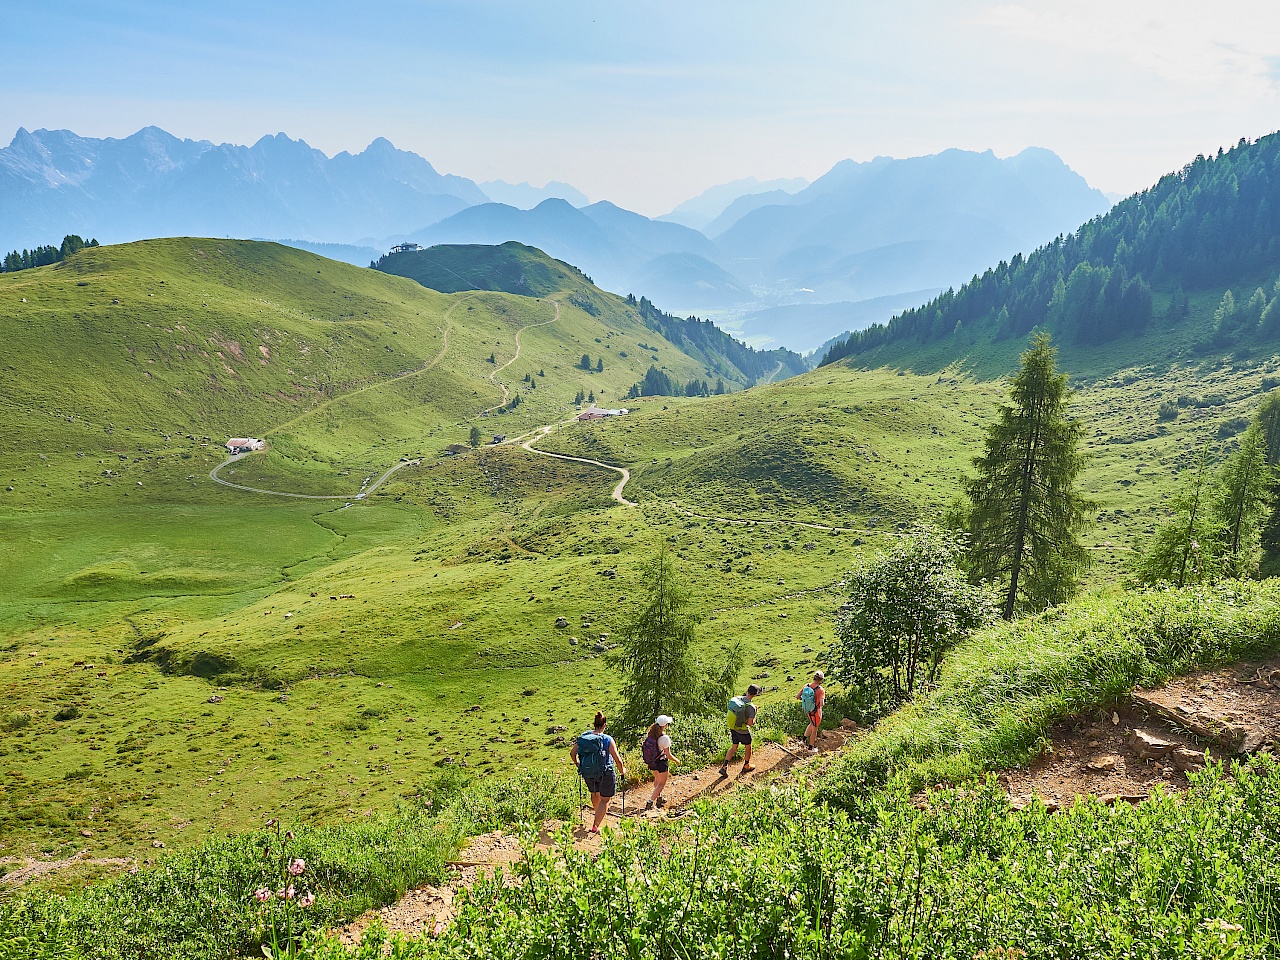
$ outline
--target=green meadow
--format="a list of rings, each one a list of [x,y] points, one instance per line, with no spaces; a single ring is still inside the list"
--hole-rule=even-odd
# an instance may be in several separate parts
[[[565,272],[545,271],[564,286],[529,297],[495,291],[432,292],[409,280],[340,264],[275,244],[173,239],[83,251],[62,264],[0,277],[8,400],[0,412],[0,720],[0,854],[44,858],[78,851],[147,859],[280,816],[311,822],[362,821],[393,809],[449,761],[483,774],[563,768],[570,738],[618,688],[605,653],[640,601],[639,565],[666,541],[702,620],[698,641],[707,657],[742,640],[750,676],[772,689],[764,702],[784,703],[830,641],[841,578],[858,557],[916,518],[938,518],[955,495],[1022,344],[964,367],[859,370],[837,364],[792,379],[705,398],[620,399],[653,363],[683,381],[710,372],[649,329],[626,303]],[[1203,441],[1226,445],[1245,424],[1277,364],[1269,355],[1190,363],[1159,338],[1097,355],[1064,350],[1062,366],[1076,375],[1090,458],[1084,486],[1098,503],[1091,588],[1109,591],[1160,518],[1179,471]],[[630,508],[610,500],[615,472],[529,453],[508,442],[446,457],[471,431],[519,438],[546,424],[562,424],[539,449],[631,467]],[[265,436],[270,448],[225,467],[218,476],[234,483],[334,500],[251,494],[212,483],[227,437]],[[621,419],[572,423],[578,390],[633,410]],[[403,460],[411,460],[365,499],[361,487]],[[1215,297],[1193,295],[1193,317],[1206,325]]]

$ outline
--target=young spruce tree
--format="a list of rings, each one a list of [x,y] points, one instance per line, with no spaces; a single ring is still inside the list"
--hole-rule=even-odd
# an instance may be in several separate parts
[[[974,460],[978,475],[963,481],[965,499],[958,518],[970,537],[966,556],[969,575],[974,582],[989,581],[1000,590],[1002,617],[1010,620],[1018,611],[1037,611],[1071,597],[1089,557],[1078,539],[1094,506],[1076,490],[1076,480],[1085,460],[1078,448],[1082,429],[1067,413],[1070,399],[1066,375],[1056,372],[1054,350],[1047,333],[1037,333],[1021,359],[1021,368],[1011,383],[1011,403],[1001,406],[999,420],[988,428],[983,454]]]
[[[665,547],[643,567],[645,604],[625,628],[618,649],[611,658],[623,675],[621,701],[615,726],[622,735],[638,734],[650,725],[659,714],[687,716],[720,712],[740,671],[743,659],[736,644],[721,667],[708,669],[695,658],[691,649],[695,638],[696,619],[688,610],[687,596],[679,586],[677,574]]]

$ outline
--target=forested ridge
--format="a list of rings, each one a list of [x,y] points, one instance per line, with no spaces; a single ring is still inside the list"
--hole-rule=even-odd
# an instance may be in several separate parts
[[[1059,237],[1025,257],[1020,254],[974,278],[958,290],[950,290],[921,307],[903,312],[885,325],[875,325],[833,345],[822,364],[862,354],[887,344],[936,342],[962,330],[991,339],[1019,337],[1040,326],[1066,342],[1101,343],[1125,333],[1141,331],[1153,318],[1152,287],[1169,292],[1168,312],[1174,321],[1186,307],[1186,290],[1231,286],[1274,270],[1280,260],[1280,133],[1251,142],[1244,138],[1233,148],[1209,157],[1201,156],[1066,236]],[[1236,320],[1218,328],[1219,342],[1246,334],[1248,325]],[[1244,304],[1251,299],[1247,290],[1234,297]]]
[[[732,375],[732,371],[724,364],[736,368],[754,382],[776,373],[777,380],[806,372],[807,366],[799,354],[784,348],[765,351],[759,351],[737,340],[710,321],[691,316],[683,319],[666,313],[653,305],[647,298],[628,295],[627,303],[637,309],[645,325],[658,332],[683,351],[704,361],[713,373]]]

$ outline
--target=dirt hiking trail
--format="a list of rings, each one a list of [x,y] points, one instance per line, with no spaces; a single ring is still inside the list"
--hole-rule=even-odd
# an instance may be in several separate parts
[[[1192,672],[1151,691],[1137,690],[1120,705],[1088,715],[1062,720],[1049,730],[1050,748],[1027,767],[1003,772],[999,778],[1015,810],[1039,801],[1055,812],[1090,797],[1107,804],[1143,802],[1156,788],[1177,792],[1189,787],[1188,774],[1204,767],[1206,758],[1221,760],[1280,750],[1280,656],[1261,661],[1228,665]],[[440,887],[425,886],[408,892],[400,901],[363,916],[335,933],[343,943],[353,946],[376,917],[390,933],[412,937],[450,921],[457,893],[473,884],[478,876],[522,860],[521,836],[497,831],[473,838],[460,854],[452,881]],[[678,818],[698,799],[720,797],[805,764],[810,758],[794,739],[785,746],[763,743],[753,756],[754,772],[741,775],[741,758],[723,779],[714,765],[672,777],[663,795],[669,800],[665,810],[644,810],[652,784],[637,786],[611,803],[605,829],[629,818]],[[588,833],[590,810],[583,808],[574,830],[574,849],[599,850],[601,839]],[[820,753],[839,751],[857,732],[851,725],[823,732]],[[536,849],[551,850],[561,823],[546,824]],[[924,794],[916,796],[917,805],[928,805]]]
[[[335,932],[343,944],[355,945],[376,917],[389,933],[413,937],[451,919],[456,893],[471,886],[480,874],[491,874],[497,867],[508,867],[524,858],[521,835],[500,830],[471,838],[454,863],[454,878],[440,887],[424,886],[410,891],[397,902],[368,913]],[[782,745],[760,741],[752,757],[753,772],[743,774],[742,751],[728,767],[728,777],[720,777],[718,763],[681,774],[672,774],[663,793],[665,808],[644,809],[652,791],[652,783],[643,783],[617,795],[611,803],[602,832],[626,820],[653,819],[679,819],[697,799],[718,799],[747,787],[758,786],[764,778],[784,774],[817,758],[808,754],[802,741],[793,739]],[[589,833],[592,815],[586,796],[573,832],[575,850],[596,851],[602,847],[602,836]],[[818,756],[838,751],[859,731],[852,721],[843,721],[842,725],[821,733]],[[536,850],[551,851],[563,823],[554,820],[544,825]]]
[[[1280,657],[1267,660],[1233,664],[1193,672],[1150,691],[1136,690],[1125,703],[1093,715],[1062,720],[1048,732],[1052,749],[1038,757],[1028,768],[1008,771],[999,777],[1017,809],[1038,799],[1051,810],[1062,809],[1090,796],[1107,803],[1143,801],[1157,786],[1167,791],[1184,791],[1189,785],[1188,774],[1204,768],[1206,758],[1221,760],[1280,750]]]

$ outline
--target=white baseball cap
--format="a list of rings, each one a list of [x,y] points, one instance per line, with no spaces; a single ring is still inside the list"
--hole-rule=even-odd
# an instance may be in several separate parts
[[[666,715],[661,715],[656,718],[655,724],[659,726],[667,726],[673,722],[673,718]]]

